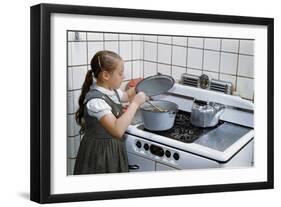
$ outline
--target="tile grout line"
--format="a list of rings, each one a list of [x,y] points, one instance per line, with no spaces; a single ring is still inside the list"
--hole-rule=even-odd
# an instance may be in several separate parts
[[[186,45],[186,73],[188,73],[188,69],[187,71],[188,65],[188,37],[186,37],[186,42],[187,40]]]
[[[238,50],[237,61],[236,72],[235,79],[236,77],[235,84],[235,91],[237,91],[237,87],[238,77],[238,73],[239,59],[240,45],[240,39],[238,42]]]
[[[221,76],[220,78],[221,74],[221,57],[222,43],[222,39],[220,39],[220,45],[219,58],[218,74],[218,80],[220,80]]]
[[[159,50],[158,43],[159,45],[158,40],[159,42],[158,37],[159,37],[157,34],[156,39],[156,63],[157,61],[156,68],[156,74],[158,74],[158,48]]]
[[[202,61],[202,66],[201,64],[202,68],[202,73],[201,76],[204,72],[203,71],[204,64],[204,60],[205,56],[204,58],[205,48],[205,38],[203,38],[203,48]]]
[[[142,78],[144,78],[144,64],[145,50],[144,37],[143,35],[143,42],[142,40],[143,46],[143,62],[142,60],[143,66],[142,71],[143,75],[142,73]]]
[[[166,43],[159,42],[158,44],[162,45],[175,46],[179,47],[195,49],[202,50],[204,49],[202,47],[198,47],[190,46],[191,47],[179,45],[175,44],[174,45]],[[118,42],[118,40],[103,40],[105,41],[98,40],[88,40],[88,42],[105,42],[103,43],[108,42]],[[225,50],[221,50],[221,52],[232,54],[238,54],[238,53],[230,51]],[[206,51],[213,51],[220,52],[220,50],[205,48]],[[254,54],[240,53],[239,53],[240,55],[249,56],[254,56]],[[69,41],[69,43],[75,42],[76,43],[83,42],[87,42],[85,41]],[[158,42],[144,40],[144,42],[151,43],[156,43]],[[131,40],[119,40],[119,42],[128,42]],[[137,42],[139,40],[132,40],[133,42]]]
[[[173,37],[171,37],[171,52],[170,65],[170,76],[172,76],[173,60]]]

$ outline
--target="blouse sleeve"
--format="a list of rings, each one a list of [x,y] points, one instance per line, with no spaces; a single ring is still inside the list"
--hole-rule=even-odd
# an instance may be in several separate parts
[[[90,99],[92,100],[88,101],[86,105],[89,115],[95,117],[99,120],[100,120],[100,118],[107,114],[112,113],[111,110],[113,109],[102,99],[96,98],[94,99]]]

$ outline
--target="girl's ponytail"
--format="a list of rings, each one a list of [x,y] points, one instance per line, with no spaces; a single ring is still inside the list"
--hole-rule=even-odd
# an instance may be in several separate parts
[[[84,133],[85,125],[83,118],[84,112],[84,100],[86,95],[90,88],[90,87],[92,84],[93,83],[92,70],[88,70],[87,74],[86,75],[85,80],[82,86],[82,88],[81,95],[80,95],[78,103],[79,103],[79,107],[75,114],[75,118],[77,123],[81,126],[80,133],[81,134],[83,134]]]

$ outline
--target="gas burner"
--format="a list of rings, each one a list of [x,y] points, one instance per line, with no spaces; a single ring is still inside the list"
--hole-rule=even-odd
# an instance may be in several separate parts
[[[190,123],[190,113],[188,112],[183,111],[179,110],[175,118],[175,122],[174,127],[170,129],[165,131],[152,131],[145,129],[143,125],[138,126],[139,129],[163,136],[173,139],[183,142],[187,143],[191,143],[197,139],[202,135],[207,132],[211,130],[216,127],[208,128],[202,128],[194,126]],[[223,122],[224,121],[220,121],[218,125],[222,124]]]
[[[184,142],[188,142],[187,143],[195,141],[198,137],[199,139],[199,135],[201,135],[201,132],[199,128],[196,128],[188,126],[188,128],[182,126],[178,126],[176,125],[172,128],[171,132],[168,137]]]
[[[179,125],[186,125],[186,124],[190,125],[190,114],[185,114],[177,113],[175,120],[175,123]]]
[[[193,135],[194,133],[195,132],[191,129],[188,129],[188,132],[186,132],[190,135]]]

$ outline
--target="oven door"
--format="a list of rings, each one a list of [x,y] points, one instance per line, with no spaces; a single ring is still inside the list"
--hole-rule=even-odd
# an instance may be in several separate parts
[[[132,172],[138,172],[151,171],[155,171],[155,167],[156,165],[155,161],[145,158],[142,157],[138,155],[128,152],[127,151],[129,166],[129,171]]]

